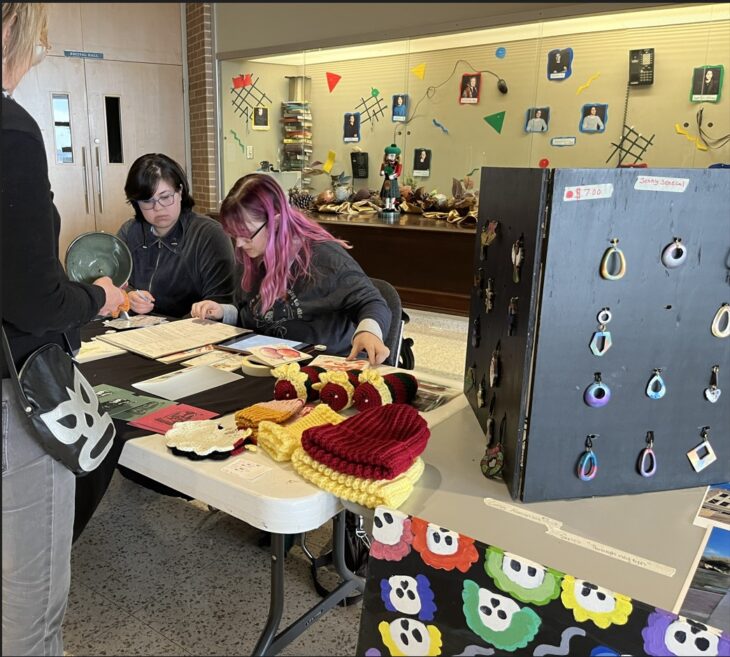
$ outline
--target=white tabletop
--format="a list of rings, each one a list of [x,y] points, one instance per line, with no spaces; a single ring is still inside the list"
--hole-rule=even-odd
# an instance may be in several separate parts
[[[272,532],[292,534],[317,529],[342,508],[339,499],[304,480],[296,472],[290,462],[278,463],[260,449],[256,452],[247,451],[240,455],[222,461],[194,460],[174,455],[165,445],[164,436],[155,434],[126,441],[120,459],[120,464],[208,504],[260,529]],[[442,406],[422,414],[431,428],[463,408],[466,402],[462,394]],[[247,459],[269,469],[251,482],[223,469],[236,459]],[[425,374],[424,379],[453,386],[454,382]],[[233,414],[220,418],[222,424],[233,427]],[[395,368],[382,368],[385,373]],[[352,414],[351,410],[342,414]]]

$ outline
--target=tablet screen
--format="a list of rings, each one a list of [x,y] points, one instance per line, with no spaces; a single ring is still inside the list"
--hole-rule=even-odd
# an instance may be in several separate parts
[[[299,350],[310,346],[310,345],[296,341],[256,334],[249,334],[243,337],[233,339],[216,345],[216,347],[222,348],[234,351],[246,352],[253,347],[270,345],[274,344],[279,345],[283,344]]]

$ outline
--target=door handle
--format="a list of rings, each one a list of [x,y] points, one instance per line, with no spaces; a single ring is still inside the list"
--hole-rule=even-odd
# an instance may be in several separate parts
[[[103,213],[103,182],[102,177],[101,166],[100,151],[99,146],[96,146],[96,165],[97,173],[98,189],[99,211],[101,213]]]
[[[81,147],[82,162],[82,166],[84,189],[84,194],[86,210],[86,213],[89,214],[90,208],[89,195],[88,182],[87,178],[88,174],[87,169],[87,163],[86,150],[85,145]]]

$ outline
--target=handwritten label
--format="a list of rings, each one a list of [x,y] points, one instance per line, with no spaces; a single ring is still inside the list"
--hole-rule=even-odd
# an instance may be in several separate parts
[[[610,198],[613,193],[613,185],[609,183],[604,184],[600,184],[566,187],[564,191],[563,201],[574,201],[593,200]]]
[[[64,50],[64,57],[77,57],[82,58],[101,59],[105,58],[102,52],[76,51],[74,50]]]
[[[685,191],[690,180],[686,178],[662,177],[656,176],[645,176],[641,175],[637,177],[634,187],[635,190],[648,191],[657,191],[681,193]]]
[[[673,577],[676,573],[676,569],[671,567],[587,538],[562,529],[562,522],[534,512],[491,498],[484,498],[484,503],[488,506],[545,526],[547,534],[555,538],[601,554],[610,558],[616,559],[667,577]]]
[[[271,469],[271,468],[244,458],[239,458],[225,465],[221,470],[235,475],[245,480],[252,481],[261,476]]]
[[[550,140],[551,146],[558,147],[563,147],[574,146],[576,143],[576,137],[572,136],[570,137],[555,137]]]

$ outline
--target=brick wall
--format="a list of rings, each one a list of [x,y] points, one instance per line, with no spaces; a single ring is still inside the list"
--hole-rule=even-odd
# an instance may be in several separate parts
[[[196,203],[196,211],[203,213],[218,212],[218,171],[216,151],[216,136],[215,91],[213,79],[215,65],[212,38],[212,16],[213,8],[211,3],[187,3],[186,8],[188,87],[191,152],[191,160],[188,169],[192,190]]]

